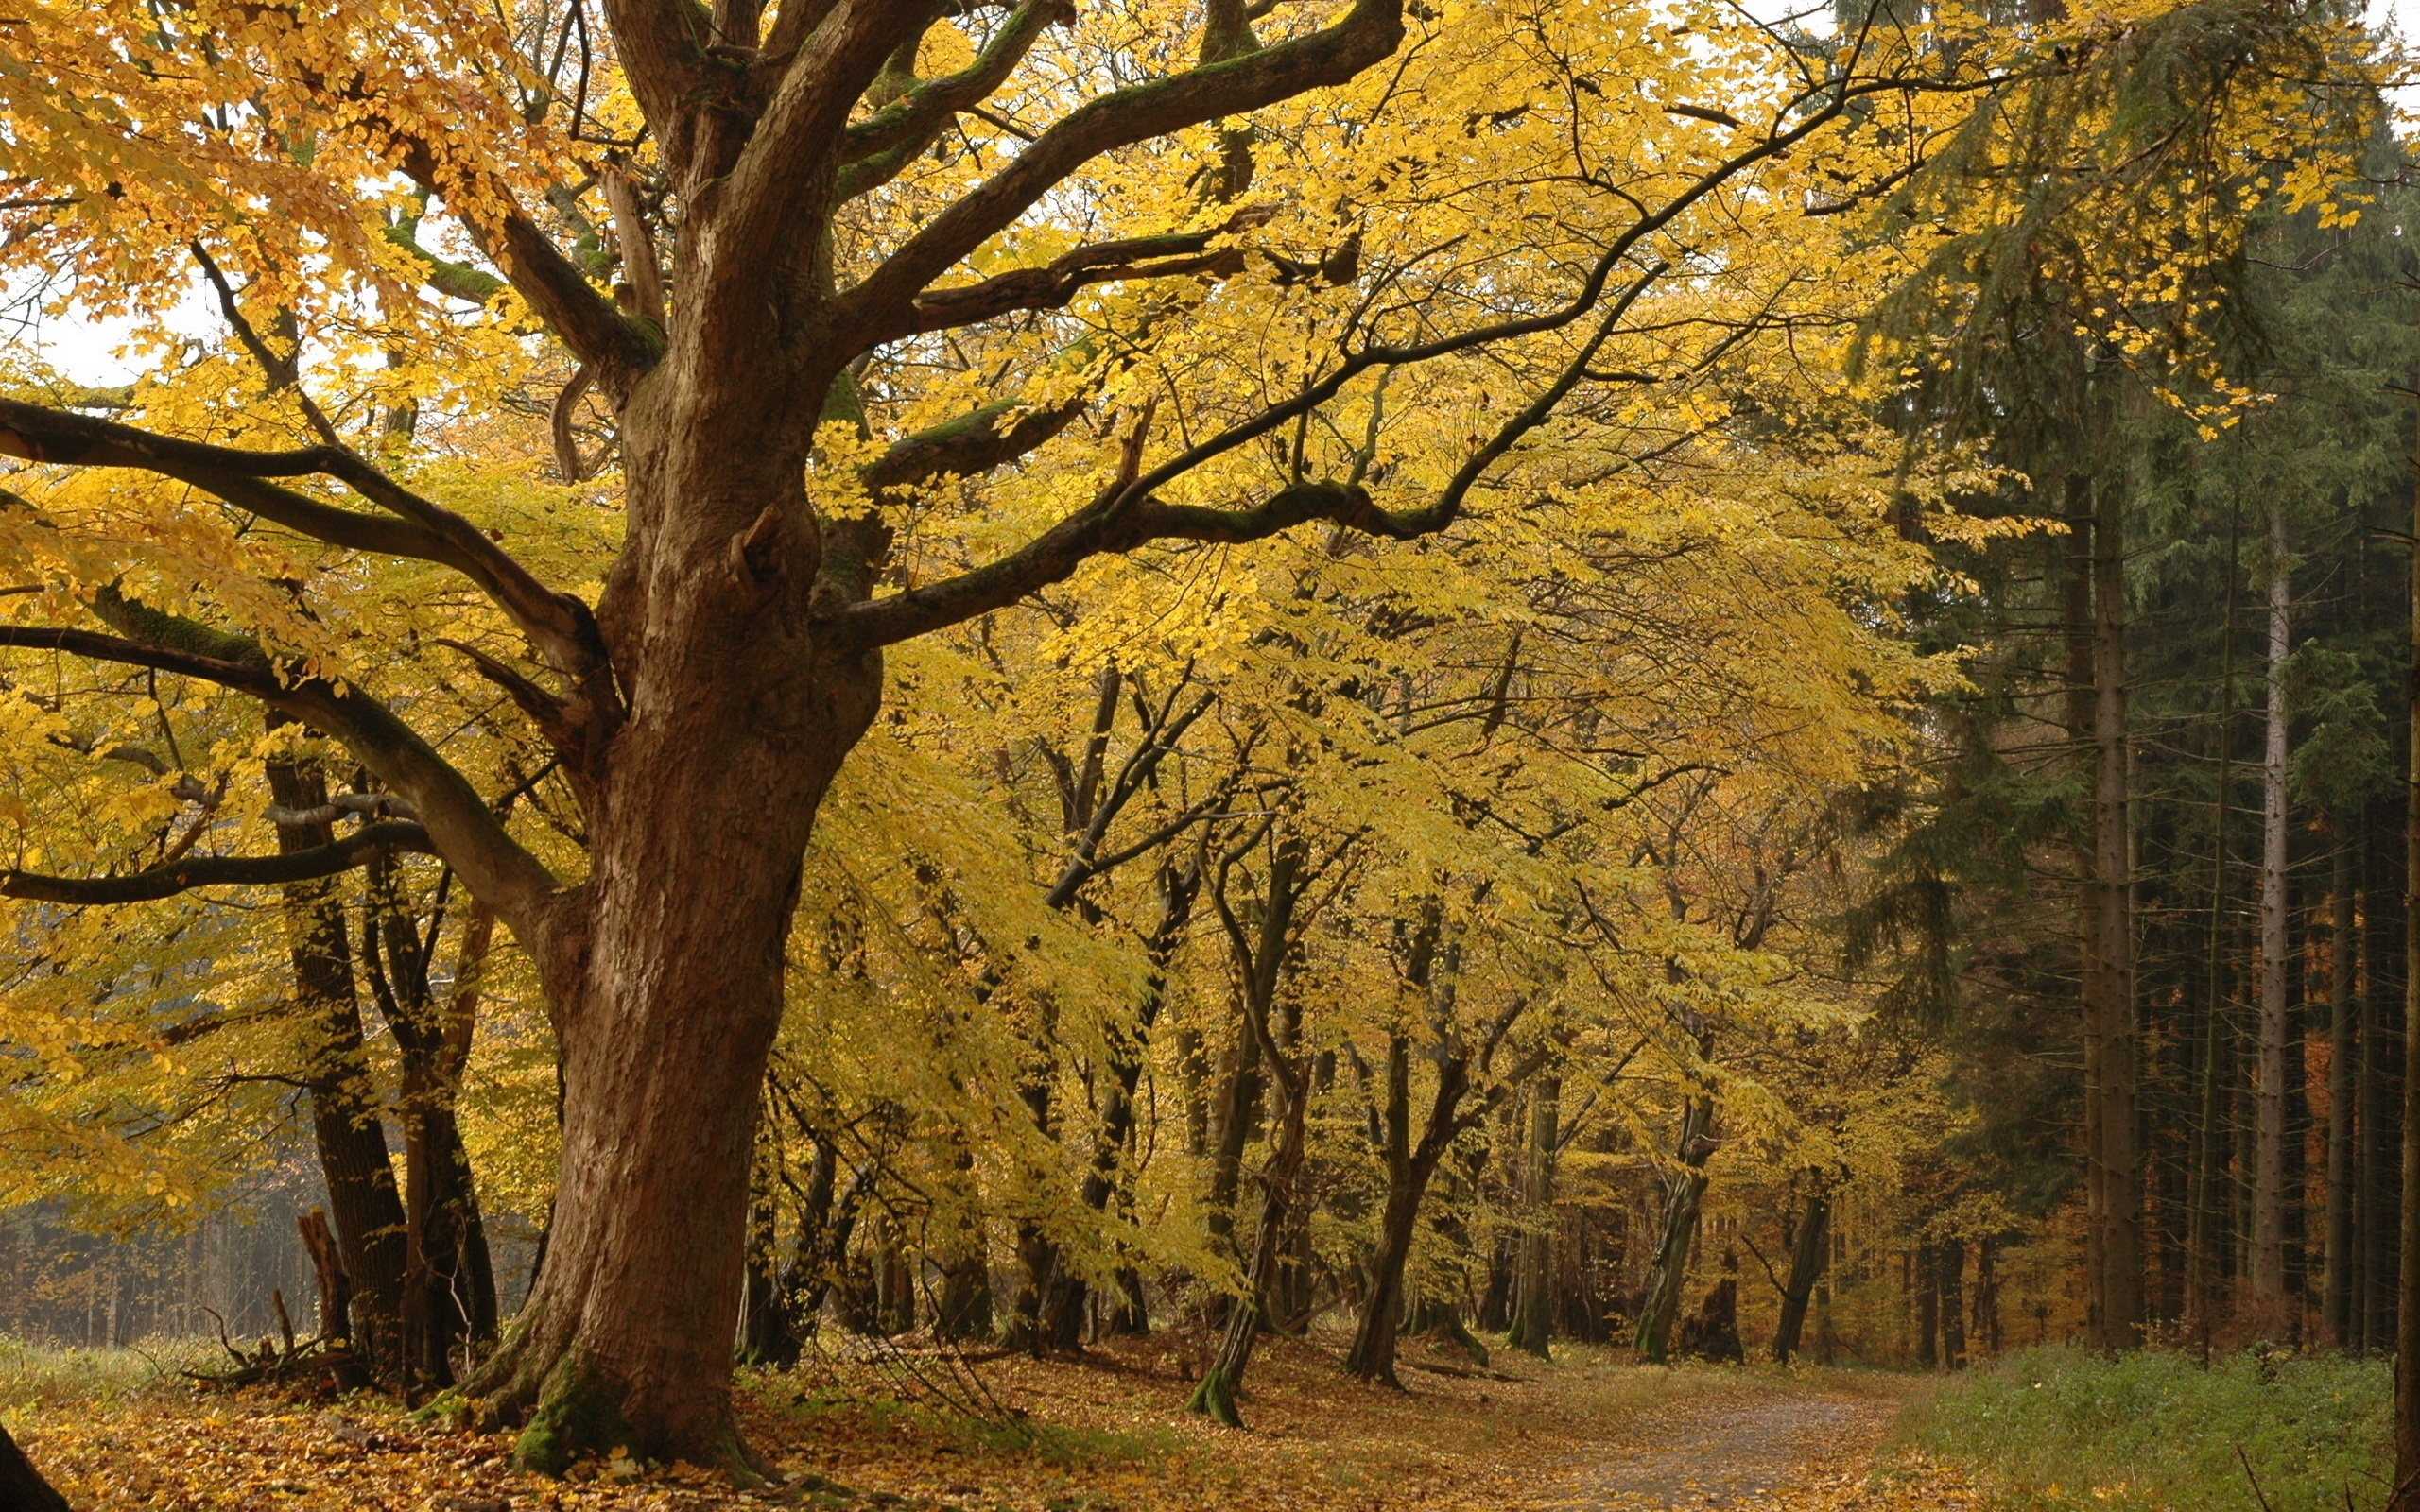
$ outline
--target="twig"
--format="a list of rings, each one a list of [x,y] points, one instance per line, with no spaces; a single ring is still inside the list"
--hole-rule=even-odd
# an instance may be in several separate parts
[[[2273,1512],[2240,1444],[2236,1444],[2235,1448],[2238,1460],[2244,1469],[2256,1501],[2263,1512]]]
[[[248,1366],[251,1362],[233,1346],[228,1337],[226,1322],[222,1314],[206,1305],[200,1308],[213,1317],[216,1326],[218,1341],[239,1366]]]

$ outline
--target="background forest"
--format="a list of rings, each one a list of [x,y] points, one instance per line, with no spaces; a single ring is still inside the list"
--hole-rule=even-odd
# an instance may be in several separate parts
[[[0,268],[28,333],[0,362],[0,1335],[93,1348],[224,1335],[256,1374],[302,1369],[513,1427],[536,1467],[609,1450],[736,1462],[728,1371],[870,1350],[1058,1353],[1164,1337],[1210,1418],[1247,1421],[1255,1344],[1324,1337],[1363,1382],[1500,1349],[1950,1369],[2025,1346],[2387,1352],[2398,1337],[2408,1099],[2414,409],[2420,198],[2389,105],[2387,44],[2340,8],[2221,0],[1981,13],[1902,4],[1766,22],[1719,5],[801,5],[707,11],[687,5],[530,3],[426,14],[36,6],[0,33]],[[807,78],[845,83],[824,129],[825,168],[780,180]],[[134,382],[97,385],[42,321],[124,331]]]

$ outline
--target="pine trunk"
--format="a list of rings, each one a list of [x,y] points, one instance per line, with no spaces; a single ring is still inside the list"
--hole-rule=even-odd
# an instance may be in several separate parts
[[[2325,1234],[2323,1251],[2322,1309],[2328,1340],[2339,1348],[2346,1348],[2356,1335],[2352,1318],[2353,1286],[2356,1064],[2358,1057],[2355,973],[2357,919],[2353,837],[2341,816],[2335,823],[2331,881],[2330,1009]]]
[[[2283,510],[2271,511],[2267,695],[2264,740],[2259,1004],[2256,1053],[2250,1293],[2256,1325],[2282,1338],[2288,1310],[2286,1266],[2286,1162],[2289,919],[2288,879],[2288,720],[2286,665],[2290,650],[2290,592]]]
[[[2407,696],[2409,734],[2406,794],[2403,919],[2405,938],[2401,1143],[2401,1200],[2394,1368],[2395,1469],[2386,1512],[2420,1512],[2420,543],[2411,554]],[[2414,536],[2420,538],[2420,491],[2414,491]]]
[[[2093,848],[2094,971],[2086,972],[2088,1083],[2099,1149],[2102,1326],[2100,1347],[2118,1350],[2140,1346],[2146,1322],[2143,1182],[2137,1130],[2137,1054],[2134,1002],[2134,941],[2128,695],[2126,680],[2123,491],[2113,482],[2096,487],[2092,548],[2094,744]]]

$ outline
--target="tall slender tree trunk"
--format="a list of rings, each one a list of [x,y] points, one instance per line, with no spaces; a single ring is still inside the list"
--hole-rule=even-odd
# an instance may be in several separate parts
[[[1665,1177],[1666,1201],[1634,1343],[1638,1353],[1650,1363],[1664,1364],[1668,1358],[1671,1330],[1679,1309],[1707,1177],[1703,1168],[1714,1145],[1711,1137],[1713,1100],[1710,1094],[1691,1096],[1685,1102],[1676,1167]]]
[[[2106,1350],[2139,1346],[2145,1322],[2143,1187],[2137,1134],[2129,783],[2129,723],[2126,679],[2123,490],[2113,481],[2080,475],[2069,482],[2069,523],[2081,536],[2083,561],[2072,564],[2068,593],[2070,679],[2070,727],[2088,741],[2091,807],[2083,892],[2083,964],[2088,1244],[2095,1343]],[[2075,613],[2088,602],[2089,625],[2079,638]],[[2082,568],[2087,591],[2078,592],[2076,567]]]
[[[1394,1366],[1398,1329],[1405,1313],[1404,1278],[1420,1211],[1440,1160],[1460,1128],[1459,1108],[1467,1089],[1468,1057],[1456,1045],[1442,1048],[1437,1084],[1419,1142],[1412,1143],[1409,1135],[1409,1044],[1400,1033],[1390,1040],[1387,1125],[1388,1197],[1380,1224],[1380,1241],[1372,1263],[1370,1287],[1344,1366],[1348,1374],[1366,1380],[1397,1386]]]
[[[2416,455],[2407,680],[2408,726],[2403,916],[2405,938],[2404,1048],[2401,1119],[2402,1189],[2394,1374],[2395,1469],[2386,1512],[2420,1512],[2420,455]]]
[[[1158,879],[1162,909],[1144,948],[1150,967],[1132,1031],[1115,1036],[1096,1132],[1094,1154],[1080,1188],[1080,1199],[1091,1211],[1105,1212],[1121,1191],[1120,1165],[1136,1120],[1135,1098],[1152,1032],[1166,999],[1166,971],[1190,919],[1201,878],[1199,867],[1164,866]],[[1078,1337],[1089,1287],[1071,1268],[1063,1266],[1046,1306],[1043,1332],[1062,1348],[1072,1346]],[[1131,1295],[1121,1312],[1141,1313]],[[1131,1332],[1142,1332],[1149,1319],[1137,1317]]]
[[[352,1312],[346,1333],[358,1358],[380,1380],[404,1384],[403,1325],[407,1261],[406,1218],[372,1086],[345,909],[329,881],[286,885],[285,899],[295,984],[311,1034],[304,1077],[319,1160],[329,1193],[329,1211],[342,1263],[351,1281]],[[325,809],[328,798],[324,776],[316,765],[280,759],[265,764],[270,793],[280,810],[300,816]],[[276,824],[281,852],[312,849],[334,841],[333,823],[314,820]]]
[[[2080,1022],[2083,1042],[2082,1127],[2085,1204],[2084,1250],[2086,1332],[2096,1347],[2104,1347],[2109,1329],[2108,1185],[2103,1136],[2101,1011],[2106,993],[2098,851],[2100,780],[2097,738],[2097,646],[2094,587],[2096,517],[2091,478],[2082,473],[2069,475],[2066,487],[2066,570],[2063,576],[2063,637],[2066,654],[2065,723],[2089,798],[2073,857],[2076,890]]]
[[[2358,949],[2354,828],[2339,814],[2332,826],[2334,842],[2331,879],[2329,1090],[2325,1180],[2325,1226],[2323,1263],[2322,1306],[2328,1339],[2339,1348],[2348,1348],[2356,1334],[2352,1318],[2355,1181],[2356,1063],[2359,1055],[2355,962]]]
[[[2271,555],[2269,589],[2267,700],[2264,730],[2259,1008],[2256,1052],[2251,1294],[2260,1328],[2277,1330],[2286,1326],[2286,1186],[2287,1042],[2289,1038],[2288,746],[2287,662],[2290,650],[2290,577],[2283,510],[2272,508],[2269,524]]]
[[[2375,824],[2369,854],[2371,905],[2365,936],[2367,965],[2363,997],[2361,1106],[2358,1131],[2361,1181],[2360,1233],[2363,1349],[2375,1351],[2393,1349],[2395,1336],[2402,1195],[2400,1154],[2399,1078],[2403,1051],[2398,1026],[2407,985],[2397,973],[2408,941],[2397,846],[2389,843],[2392,824]]]
[[[1247,1273],[1247,1294],[1230,1308],[1219,1349],[1193,1394],[1188,1406],[1226,1427],[1243,1427],[1237,1400],[1258,1336],[1267,1325],[1267,1307],[1276,1278],[1296,1180],[1302,1165],[1308,1088],[1299,1073],[1290,1079],[1282,1073],[1274,1078],[1281,1101],[1273,1147],[1261,1175],[1262,1199],[1254,1246]]]
[[[1552,1332],[1554,1211],[1553,1189],[1556,1147],[1559,1137],[1560,1078],[1543,1078],[1533,1090],[1522,1190],[1524,1224],[1519,1239],[1510,1345],[1543,1359],[1549,1356]]]
[[[1808,1303],[1822,1276],[1830,1245],[1830,1196],[1820,1192],[1810,1194],[1800,1216],[1792,1246],[1791,1265],[1784,1288],[1772,1349],[1775,1362],[1786,1366],[1798,1351]]]
[[[2186,1295],[2188,1332],[2206,1362],[2209,1355],[2218,1303],[2219,1254],[2218,1199],[2223,1176],[2225,1147],[2221,1141],[2221,1061],[2227,1048],[2227,961],[2225,953],[2228,846],[2234,776],[2232,765],[2236,659],[2235,619],[2240,516],[2231,507],[2221,658],[2221,687],[2215,730],[2217,757],[2213,808],[2205,1001],[2197,1062],[2197,1114],[2192,1131]]]

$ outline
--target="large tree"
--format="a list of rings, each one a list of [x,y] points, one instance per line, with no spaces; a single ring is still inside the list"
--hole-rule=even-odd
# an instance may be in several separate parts
[[[303,445],[258,445],[203,404],[139,427],[93,413],[142,398],[0,399],[0,454],[29,462],[0,517],[21,585],[0,644],[216,683],[338,743],[389,798],[362,831],[293,854],[164,862],[125,896],[332,874],[397,849],[432,848],[527,954],[545,993],[562,1065],[562,1175],[539,1283],[510,1335],[465,1389],[477,1415],[526,1425],[522,1457],[547,1468],[595,1449],[740,1466],[727,1396],[759,1085],[784,1007],[786,950],[818,804],[884,701],[883,648],[1008,607],[1107,559],[1188,543],[1246,543],[1304,524],[1404,541],[1436,534],[1573,392],[1649,381],[1596,363],[1658,283],[1726,278],[1710,238],[1839,208],[1915,170],[1936,128],[1917,108],[1987,84],[1988,48],[1922,49],[1869,22],[1810,66],[1768,33],[1710,13],[1685,47],[1645,17],[1565,26],[1551,5],[1448,17],[1386,1],[1124,8],[851,0],[607,0],[601,9],[330,10],[28,7],[0,78],[15,266],[42,260],[94,309],[168,304],[206,284]],[[493,352],[563,350],[577,365],[553,432],[566,482],[590,471],[575,432],[584,393],[599,397],[619,463],[618,532],[590,588],[519,553],[410,453],[413,423],[471,402],[443,368],[471,304]],[[449,759],[425,707],[380,697],[381,659],[429,648],[337,602],[376,564],[433,566],[475,589],[497,633],[450,645],[527,718],[578,811],[578,851],[535,844],[507,817],[518,791]],[[1808,171],[1789,154],[1885,93],[1910,96],[1884,148]],[[1219,297],[1238,302],[1274,352],[1248,383],[1180,317]],[[65,538],[55,506],[129,475],[148,537]],[[1417,462],[1386,469],[1337,424],[1426,400],[1432,421]],[[1013,465],[1056,485],[945,516],[939,483]],[[1593,74],[1641,45],[1669,57],[1659,95],[1610,101]],[[9,874],[12,894],[107,902],[100,881]],[[953,362],[959,378],[905,402],[897,373]],[[1488,397],[1476,410],[1436,404],[1447,382]]]

